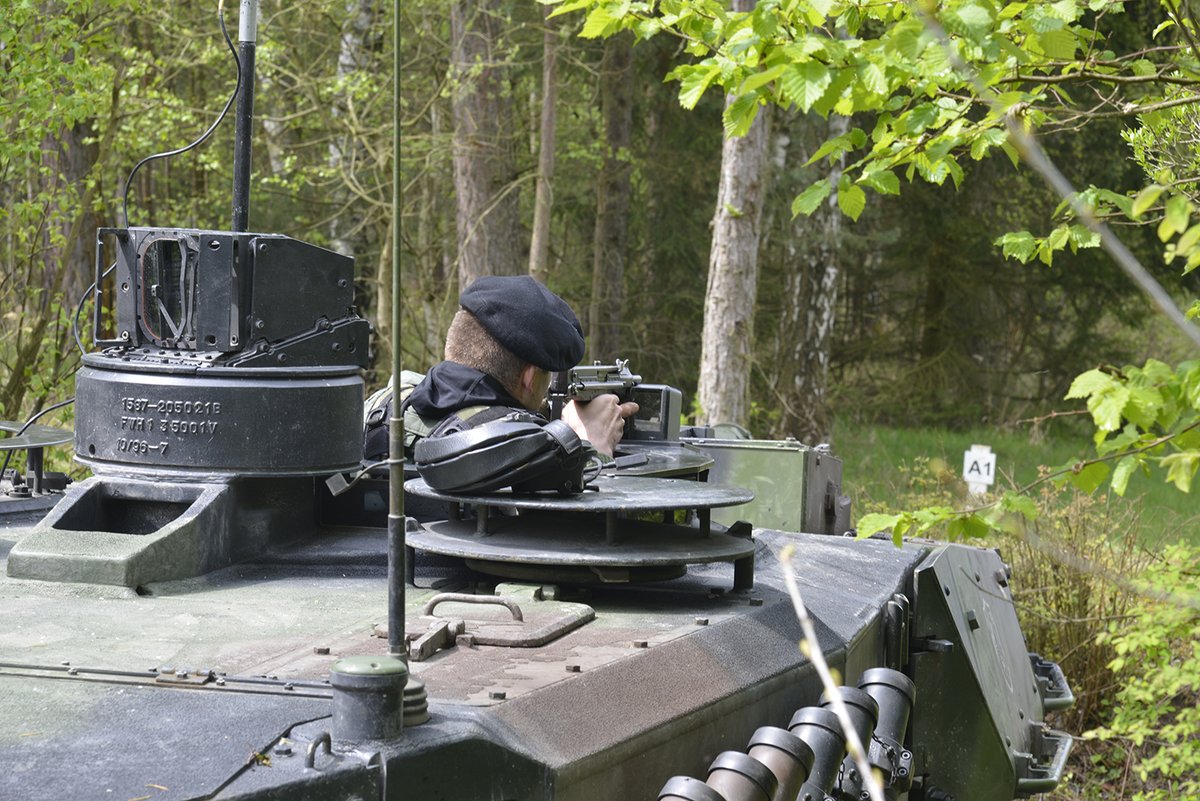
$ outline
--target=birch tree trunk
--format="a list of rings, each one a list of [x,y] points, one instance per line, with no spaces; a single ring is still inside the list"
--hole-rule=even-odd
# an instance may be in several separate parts
[[[744,425],[749,414],[748,389],[752,359],[753,315],[757,289],[758,255],[763,201],[765,196],[767,151],[769,139],[768,109],[763,107],[744,138],[725,138],[722,153],[721,175],[715,212],[706,292],[698,391],[701,423],[729,422]],[[736,0],[735,10],[753,9],[753,0]]]
[[[550,220],[553,200],[552,187],[555,158],[557,85],[556,75],[558,38],[558,26],[549,16],[553,10],[553,6],[545,6],[543,11],[545,28],[543,40],[542,100],[538,144],[538,168],[533,227],[530,252],[529,271],[532,276],[543,283],[547,281],[549,269]]]
[[[371,60],[366,51],[366,40],[372,28],[376,6],[374,0],[351,0],[346,7],[347,21],[341,33],[335,77],[342,82],[360,70],[366,69]],[[343,101],[339,100],[331,106],[330,112],[336,123],[337,132],[330,140],[328,151],[331,171],[335,174],[352,173],[356,168],[358,146],[353,135],[352,127],[345,122],[346,112]],[[341,212],[330,216],[330,248],[345,256],[354,257],[354,235],[361,221],[349,212],[351,204],[350,191],[345,187],[353,182],[352,176],[342,180],[332,199],[341,207]],[[279,140],[277,133],[268,128],[268,143]],[[275,165],[272,157],[272,170]]]
[[[784,283],[785,303],[780,329],[777,388],[781,399],[782,412],[775,436],[795,436],[803,442],[814,444],[829,441],[832,420],[827,399],[828,375],[840,277],[839,251],[842,219],[835,195],[831,195],[810,218],[797,221],[794,236],[789,240],[788,251],[796,269],[786,270]],[[813,114],[797,121],[807,128],[802,138],[815,144],[843,134],[849,130],[849,118],[833,114],[825,124]],[[840,160],[834,166],[830,180],[836,184],[844,165]]]
[[[632,133],[633,76],[631,32],[627,31],[607,39],[601,66],[601,109],[605,133],[603,165],[597,182],[597,209],[593,241],[593,269],[592,292],[588,317],[588,344],[590,357],[605,362],[617,357],[621,346],[619,335],[623,297],[623,280],[627,246],[632,167],[629,156]]]
[[[459,285],[463,289],[481,275],[516,275],[525,272],[527,264],[522,253],[513,147],[512,102],[505,57],[500,47],[500,0],[456,0],[451,7],[451,22],[454,135],[453,150]]]

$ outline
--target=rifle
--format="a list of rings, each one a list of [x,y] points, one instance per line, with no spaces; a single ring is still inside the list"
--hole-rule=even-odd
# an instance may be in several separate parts
[[[643,384],[641,376],[630,371],[628,360],[616,359],[614,364],[581,365],[553,375],[548,393],[551,420],[560,419],[566,403],[572,400],[581,403],[590,401],[603,394],[615,394],[620,402],[633,401],[639,403],[639,411],[625,421],[624,440],[678,440],[682,393],[677,389],[664,385]]]

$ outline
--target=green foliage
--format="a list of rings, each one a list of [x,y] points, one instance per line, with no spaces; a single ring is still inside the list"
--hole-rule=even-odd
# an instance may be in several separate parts
[[[583,36],[606,36],[628,28],[644,39],[666,32],[681,38],[696,61],[678,66],[669,76],[680,81],[680,102],[689,109],[714,85],[735,97],[725,120],[729,130],[744,130],[761,102],[825,114],[874,114],[870,135],[854,147],[858,159],[846,167],[856,185],[871,171],[902,169],[909,180],[917,176],[934,184],[963,181],[962,157],[979,159],[995,148],[1016,156],[1004,130],[1010,116],[1028,125],[1053,127],[1086,113],[1084,99],[1077,108],[1067,87],[1076,83],[1109,84],[1120,96],[1122,87],[1133,86],[1136,99],[1122,113],[1133,113],[1176,90],[1170,82],[1190,73],[1187,55],[1166,46],[1130,59],[1115,50],[1126,5],[1118,0],[1062,0],[1052,3],[1002,2],[998,0],[952,0],[937,5],[936,17],[926,17],[921,4],[829,0],[817,3],[759,1],[750,12],[731,13],[720,0],[670,0],[661,3],[606,0],[573,1],[559,10],[587,10]],[[857,199],[842,210],[856,218]]]
[[[1200,462],[1200,361],[1184,362],[1174,369],[1160,361],[1151,359],[1142,366],[1127,366],[1119,370],[1091,369],[1076,378],[1067,394],[1067,399],[1085,399],[1096,429],[1094,439],[1098,460],[1088,463],[1077,463],[1064,475],[1087,491],[1093,490],[1109,476],[1108,462],[1116,462],[1111,472],[1112,488],[1119,495],[1125,494],[1130,478],[1139,473],[1150,475],[1156,468],[1182,492],[1188,492]]]
[[[1200,796],[1200,600],[1200,549],[1179,545],[1166,548],[1160,558],[1145,570],[1139,583],[1144,594],[1127,621],[1113,621],[1096,641],[1113,649],[1115,655],[1109,664],[1120,686],[1115,695],[1111,721],[1088,733],[1088,737],[1120,742],[1134,755],[1135,771],[1145,787],[1133,796],[1136,801],[1163,801]]]

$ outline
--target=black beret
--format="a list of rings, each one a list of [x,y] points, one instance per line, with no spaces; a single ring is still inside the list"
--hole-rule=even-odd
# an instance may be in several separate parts
[[[545,370],[557,372],[576,366],[583,356],[585,344],[580,322],[568,304],[529,275],[517,276],[485,276],[478,279],[460,294],[459,302],[462,308],[473,315],[493,337],[519,358]]]

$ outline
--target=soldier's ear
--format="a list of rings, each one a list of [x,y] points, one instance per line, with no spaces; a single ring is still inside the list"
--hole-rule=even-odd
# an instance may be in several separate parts
[[[520,385],[524,395],[528,396],[534,391],[538,374],[538,368],[534,365],[530,363],[526,363],[520,374]]]

